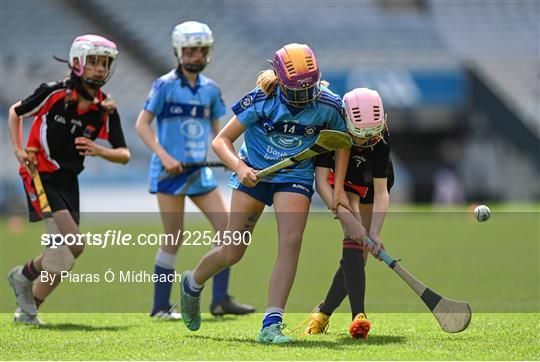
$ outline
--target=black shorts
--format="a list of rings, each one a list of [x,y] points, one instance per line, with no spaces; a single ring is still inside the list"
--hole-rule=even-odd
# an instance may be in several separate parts
[[[61,169],[52,173],[40,173],[41,180],[50,206],[53,212],[64,210],[68,210],[72,216],[77,225],[79,225],[80,217],[79,187],[77,174],[71,171]],[[29,222],[36,222],[42,220],[41,216],[34,208],[30,200],[29,195],[25,188],[29,212]]]

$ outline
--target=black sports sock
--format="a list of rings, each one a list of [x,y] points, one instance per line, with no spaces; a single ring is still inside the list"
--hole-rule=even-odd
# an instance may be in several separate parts
[[[365,313],[365,307],[364,305],[366,280],[365,275],[365,267],[363,255],[363,248],[356,242],[348,240],[344,240],[343,245],[343,251],[341,263],[344,277],[345,287],[350,303],[353,318],[359,313]]]
[[[30,260],[29,262],[24,265],[21,272],[28,280],[33,281],[39,277],[40,273],[35,267],[33,263],[33,260]]]
[[[333,280],[332,284],[324,301],[319,307],[319,311],[325,314],[330,315],[337,309],[342,302],[346,296],[345,281],[341,265],[337,270]]]

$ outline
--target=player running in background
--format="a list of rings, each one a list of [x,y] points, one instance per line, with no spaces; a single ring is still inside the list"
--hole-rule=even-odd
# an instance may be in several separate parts
[[[265,206],[274,204],[278,230],[278,256],[270,279],[268,302],[263,321],[257,340],[262,343],[287,343],[292,341],[291,337],[283,335],[282,315],[295,277],[302,238],[313,192],[313,160],[306,160],[269,176],[259,181],[256,176],[256,171],[270,166],[283,159],[294,155],[312,145],[320,131],[326,128],[342,131],[347,130],[341,111],[341,98],[320,85],[320,72],[314,53],[306,44],[288,44],[274,53],[272,64],[274,69],[264,71],[259,74],[256,88],[231,107],[235,115],[212,142],[213,149],[227,167],[234,171],[230,181],[232,191],[231,210],[227,230],[233,232],[241,232],[245,238],[239,243],[230,243],[214,249],[206,254],[193,272],[187,271],[183,273],[181,292],[181,309],[185,324],[191,330],[198,330],[201,324],[200,307],[200,296],[205,282],[217,273],[241,260],[250,242],[245,232],[252,232]],[[235,151],[232,143],[243,134],[245,139],[238,156]]]
[[[382,100],[376,91],[365,88],[358,88],[344,95],[347,128],[353,139],[353,142],[344,185],[353,213],[339,205],[337,214],[345,234],[343,241],[342,258],[339,266],[325,300],[318,306],[318,310],[310,316],[309,324],[305,331],[306,335],[323,333],[327,330],[330,316],[339,306],[345,297],[349,297],[353,321],[348,330],[353,338],[367,338],[370,324],[366,317],[364,304],[365,294],[365,266],[368,250],[375,255],[384,247],[380,237],[380,233],[389,204],[389,191],[394,181],[393,168],[390,157],[389,133],[386,127],[384,110]],[[330,153],[316,157],[316,190],[329,207],[332,201],[332,189],[336,183],[334,171],[335,167],[334,154]],[[373,248],[358,242],[364,235],[368,235],[377,245]],[[357,223],[355,219],[361,220],[361,225]]]
[[[126,164],[130,159],[130,153],[127,148],[115,104],[101,90],[113,73],[118,52],[115,43],[96,35],[85,35],[76,38],[71,46],[68,62],[71,70],[69,77],[62,81],[41,84],[31,96],[12,105],[9,111],[9,132],[15,155],[21,164],[19,172],[23,180],[28,202],[30,221],[39,221],[43,217],[36,194],[28,164],[35,164],[40,175],[56,225],[54,230],[46,229],[48,234],[80,234],[79,223],[79,195],[78,174],[82,171],[85,156],[98,156],[111,162]],[[60,278],[56,278],[53,284],[38,280],[32,289],[33,282],[41,274],[44,252],[21,266],[17,266],[9,272],[8,279],[15,292],[18,306],[13,321],[34,324],[42,324],[37,315],[39,307],[58,284]],[[26,149],[33,149],[37,153],[29,153],[23,148],[22,131],[22,118],[33,115],[34,119]],[[83,245],[69,245],[65,250],[76,258],[83,253]],[[98,137],[109,141],[112,148],[103,147],[93,141]]]
[[[189,21],[175,26],[172,35],[173,50],[178,61],[177,68],[157,79],[154,83],[149,96],[137,120],[136,127],[138,133],[145,143],[153,152],[150,167],[150,193],[156,193],[165,233],[175,235],[184,228],[184,218],[185,196],[189,197],[208,219],[217,233],[226,230],[228,211],[213,174],[209,167],[192,167],[184,170],[181,163],[192,162],[201,162],[206,160],[210,135],[219,133],[219,118],[227,113],[218,85],[201,73],[210,61],[214,40],[210,28],[205,24],[193,21]],[[235,302],[228,293],[229,269],[226,269],[214,277],[211,311],[212,315],[237,314],[247,314],[255,311],[255,307]],[[154,284],[154,300],[151,316],[158,319],[179,320],[182,316],[177,312],[171,311],[170,298],[172,283],[159,281]],[[176,256],[180,245],[166,244],[160,246],[156,256],[154,273],[161,276],[174,275]],[[150,125],[157,116],[157,138]]]

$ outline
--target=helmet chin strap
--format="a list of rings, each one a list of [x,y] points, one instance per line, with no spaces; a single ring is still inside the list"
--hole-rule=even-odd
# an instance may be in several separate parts
[[[205,63],[203,64],[181,64],[180,66],[186,70],[186,71],[194,73],[198,73],[202,72],[205,68],[207,64]]]
[[[75,90],[78,95],[91,102],[97,105],[99,114],[99,118],[101,119],[106,111],[96,97],[91,95],[88,91],[83,85],[83,80],[72,72],[69,78],[65,82],[66,88],[69,93],[71,93],[71,90]],[[66,97],[66,101],[65,106],[70,112],[75,112],[73,105],[74,103],[71,97]]]
[[[181,72],[181,68],[182,68],[189,72],[194,73],[199,73],[203,71],[206,67],[208,64],[207,62],[200,64],[192,64],[182,63],[182,61],[181,56],[178,56],[178,51],[177,49],[173,47],[173,51],[175,56],[178,61],[178,71]]]
[[[93,89],[97,90],[107,83],[103,80],[99,80],[88,78],[82,78],[82,81],[87,85]]]
[[[95,87],[90,84],[87,80],[83,80],[83,79],[77,76],[72,72],[70,77],[67,82],[68,82],[68,88],[74,89],[81,96],[87,100],[94,102],[95,97],[90,94],[87,89],[83,86],[83,82],[88,85],[94,89],[98,89],[101,87],[99,86]]]

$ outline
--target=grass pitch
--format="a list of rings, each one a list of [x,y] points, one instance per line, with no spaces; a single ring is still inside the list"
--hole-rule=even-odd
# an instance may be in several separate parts
[[[2,359],[9,360],[170,360],[425,360],[538,360],[540,356],[538,345],[538,315],[498,313],[474,315],[470,326],[464,333],[452,335],[443,333],[429,313],[373,313],[369,317],[373,325],[371,335],[367,341],[350,339],[347,332],[350,315],[342,313],[332,316],[329,334],[309,337],[298,337],[295,344],[284,346],[261,345],[255,342],[256,332],[260,325],[261,315],[215,319],[209,315],[204,318],[201,330],[190,333],[181,322],[153,322],[144,314],[43,314],[48,326],[38,328],[12,325],[9,314],[2,314],[0,325],[2,331],[0,339]],[[292,325],[302,320],[306,315],[290,314],[286,319]]]
[[[402,265],[431,288],[449,298],[468,301],[473,309],[473,318],[468,330],[458,334],[445,334],[418,297],[384,264],[371,259],[367,266],[366,308],[373,327],[368,341],[352,341],[347,333],[350,317],[346,300],[331,319],[329,334],[307,338],[298,336],[297,343],[289,346],[263,346],[254,342],[260,326],[261,316],[214,318],[205,315],[201,330],[191,333],[180,323],[152,322],[148,316],[152,297],[152,283],[89,282],[64,282],[42,307],[42,319],[48,324],[41,328],[13,325],[10,317],[15,305],[13,295],[4,277],[14,265],[21,264],[40,250],[41,225],[24,223],[23,231],[15,228],[3,218],[0,249],[0,336],[1,358],[7,360],[131,360],[135,359],[162,360],[335,360],[539,360],[540,356],[538,345],[540,317],[540,255],[538,206],[526,212],[513,209],[507,212],[492,207],[492,219],[485,223],[473,221],[470,214],[460,209],[437,212],[428,208],[410,208],[392,212],[388,215],[382,235],[389,253],[396,258],[403,258]],[[290,329],[302,321],[311,309],[323,299],[339,262],[341,232],[337,223],[326,211],[310,215],[304,238],[299,267],[285,316]],[[238,299],[256,305],[259,311],[264,310],[269,276],[277,250],[275,220],[269,213],[260,222],[253,236],[253,242],[243,260],[232,269],[231,291]],[[102,277],[105,271],[152,271],[156,247],[100,247],[88,247],[76,264],[74,273],[94,273]],[[82,231],[103,232],[108,229],[120,229],[133,234],[162,232],[158,215],[110,214],[106,215],[83,215]],[[181,249],[177,264],[178,272],[193,267],[208,247],[186,247]],[[208,226],[192,215],[186,217],[188,229],[207,230]],[[211,289],[209,284],[203,295],[203,311],[208,310]],[[178,287],[174,286],[173,295],[178,296]]]

